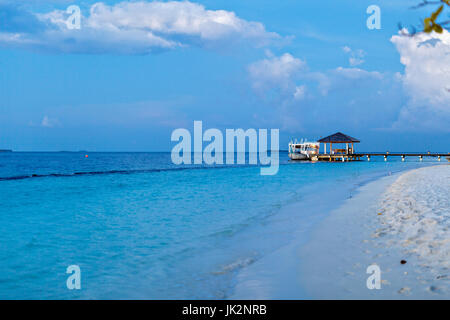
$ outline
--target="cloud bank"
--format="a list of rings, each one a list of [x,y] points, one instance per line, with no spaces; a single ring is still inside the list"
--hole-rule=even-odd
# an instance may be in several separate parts
[[[313,132],[319,127],[326,127],[330,130],[356,130],[366,128],[382,128],[389,127],[397,118],[403,97],[401,93],[401,82],[392,74],[366,70],[354,67],[350,68],[340,67],[324,71],[315,71],[310,69],[305,61],[287,52],[278,57],[270,54],[265,58],[249,65],[247,70],[252,89],[268,109],[267,113],[261,121],[266,121],[268,126],[279,126],[284,130],[291,132],[302,130]]]
[[[275,111],[264,117],[286,129],[293,131],[297,129],[313,130],[316,122],[330,127],[356,129],[370,128],[375,130],[392,131],[390,130],[428,132],[433,131],[450,132],[450,56],[450,33],[446,30],[441,34],[418,34],[412,37],[397,35],[390,38],[400,55],[400,61],[405,67],[404,73],[369,71],[356,67],[362,60],[357,63],[350,58],[360,59],[365,55],[361,50],[355,51],[348,47],[343,47],[343,51],[350,55],[349,63],[353,67],[338,67],[334,69],[322,71],[310,70],[306,62],[287,53],[277,57],[270,54],[264,59],[255,62],[248,66],[248,74],[252,89],[266,106],[270,106]]]
[[[403,127],[404,125],[429,128],[443,128],[445,131],[450,132],[450,84],[450,33],[446,30],[441,34],[434,33],[429,34],[421,33],[412,37],[397,35],[392,37],[391,41],[396,47],[400,55],[400,61],[405,67],[405,73],[399,76],[403,84],[404,89],[408,96],[408,102],[402,107],[400,117],[395,126],[398,127]]]
[[[248,21],[240,18],[233,12],[222,10],[208,10],[202,5],[187,1],[153,2],[143,1],[139,2],[123,2],[113,5],[109,5],[99,2],[90,6],[88,15],[81,15],[81,29],[69,29],[66,22],[71,15],[62,10],[55,10],[47,13],[33,14],[13,5],[4,5],[0,8],[3,13],[2,26],[0,34],[0,46],[44,50],[67,53],[82,53],[145,54],[189,46],[212,47],[221,45],[225,43],[229,45],[240,42],[257,46],[263,46],[281,37],[275,33],[266,31],[263,23]]]

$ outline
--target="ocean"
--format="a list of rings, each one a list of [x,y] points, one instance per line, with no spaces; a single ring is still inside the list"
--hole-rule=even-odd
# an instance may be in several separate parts
[[[326,217],[329,211],[351,196],[361,186],[376,179],[402,171],[430,165],[437,161],[410,159],[403,163],[392,156],[387,163],[380,159],[349,163],[289,163],[287,153],[280,153],[280,166],[278,174],[273,176],[261,176],[259,166],[241,165],[232,166],[176,165],[171,163],[170,153],[104,153],[84,152],[14,152],[0,154],[0,296],[5,299],[223,299],[231,296],[238,280],[235,274],[292,240],[292,233],[302,229],[302,237],[306,241],[317,224]],[[66,283],[68,276],[66,269],[71,265],[79,265],[81,272],[81,290],[68,290]]]

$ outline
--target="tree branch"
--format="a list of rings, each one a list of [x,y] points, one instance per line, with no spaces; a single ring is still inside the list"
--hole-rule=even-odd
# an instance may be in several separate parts
[[[435,5],[443,3],[446,3],[446,1],[442,0],[437,0],[433,1],[423,0],[423,2],[415,6],[410,7],[410,9],[418,9],[424,7],[428,5]]]

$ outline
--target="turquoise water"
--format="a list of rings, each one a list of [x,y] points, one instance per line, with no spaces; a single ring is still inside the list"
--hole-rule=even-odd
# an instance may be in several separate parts
[[[326,208],[335,206],[362,184],[388,174],[429,164],[413,161],[378,161],[350,163],[294,163],[287,161],[287,153],[280,154],[280,170],[276,176],[261,176],[257,166],[213,167],[189,166],[182,167],[171,164],[169,153],[90,153],[87,159],[83,153],[0,153],[0,297],[7,299],[164,299],[171,298],[212,299],[225,298],[232,293],[235,273],[290,240],[289,232],[306,222],[312,222],[310,228],[327,213]],[[81,268],[81,290],[68,290],[66,286],[66,267],[76,264]],[[283,228],[271,229],[271,223],[288,204],[299,203],[298,210],[293,210],[282,222]],[[305,200],[313,196],[321,198],[320,205],[316,206]]]

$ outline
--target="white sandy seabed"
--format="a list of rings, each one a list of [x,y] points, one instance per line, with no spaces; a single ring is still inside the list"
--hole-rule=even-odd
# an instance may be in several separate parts
[[[331,213],[314,234],[311,241],[298,252],[298,256],[301,260],[298,281],[305,290],[307,298],[342,299],[450,299],[450,165],[445,164],[436,166],[420,168],[395,176],[386,177],[362,187],[357,195],[347,200],[344,205]],[[367,289],[366,280],[372,274],[367,274],[367,266],[377,264],[381,271],[381,289]]]
[[[326,215],[310,235],[304,236],[307,229],[298,228],[298,233],[290,243],[241,271],[237,277],[237,284],[230,298],[241,299],[425,299],[450,299],[450,164],[424,167],[395,175],[384,177],[359,188],[357,194],[345,200],[344,204]],[[374,263],[381,269],[381,289],[367,289],[367,278],[373,274],[367,274],[367,268]]]

